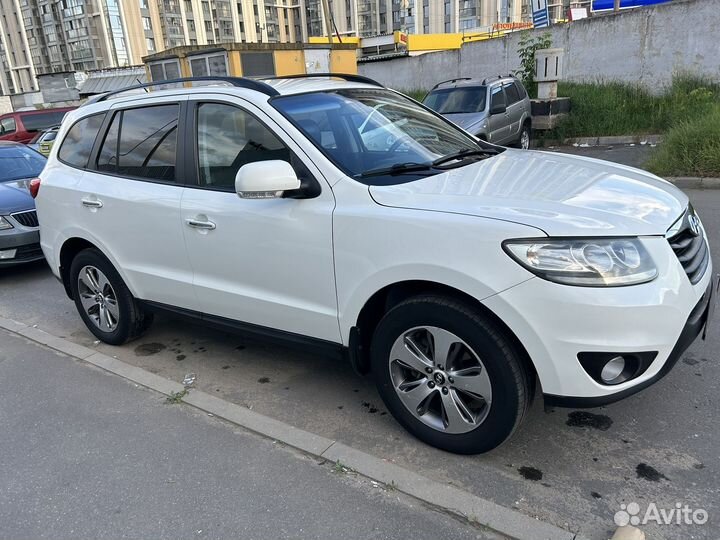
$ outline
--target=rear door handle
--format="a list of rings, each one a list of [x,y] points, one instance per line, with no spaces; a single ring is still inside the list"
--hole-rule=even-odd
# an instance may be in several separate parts
[[[82,205],[89,208],[101,208],[104,206],[103,205],[102,201],[95,199],[83,198],[81,201]]]
[[[212,230],[216,229],[216,224],[209,220],[205,221],[189,218],[191,219],[186,219],[186,224],[193,228],[204,230]]]

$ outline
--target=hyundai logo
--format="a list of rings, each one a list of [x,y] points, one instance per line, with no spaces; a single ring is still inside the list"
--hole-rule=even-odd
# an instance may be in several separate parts
[[[692,232],[694,236],[699,236],[701,233],[701,228],[699,218],[694,214],[688,215],[688,223]]]

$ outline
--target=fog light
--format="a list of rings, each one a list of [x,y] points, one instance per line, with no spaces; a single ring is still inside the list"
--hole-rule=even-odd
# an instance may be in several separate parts
[[[16,249],[12,249],[8,250],[0,250],[0,260],[14,259],[16,255]]]
[[[616,356],[607,362],[604,366],[601,372],[601,378],[604,383],[608,384],[612,384],[616,382],[622,382],[618,380],[623,374],[626,365],[625,360],[622,356]]]

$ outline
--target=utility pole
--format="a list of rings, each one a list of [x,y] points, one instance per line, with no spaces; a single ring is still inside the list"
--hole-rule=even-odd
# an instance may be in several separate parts
[[[614,0],[614,10],[615,12],[619,12],[620,10],[620,6],[621,0]]]
[[[330,12],[329,4],[329,0],[322,0],[322,6],[324,18],[325,28],[330,44],[334,43],[333,42],[333,32],[331,18],[332,16]]]

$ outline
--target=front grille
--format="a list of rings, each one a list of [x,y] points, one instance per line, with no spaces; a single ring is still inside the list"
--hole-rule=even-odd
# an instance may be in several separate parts
[[[18,247],[14,260],[18,261],[36,259],[43,256],[43,252],[39,243],[35,243]]]
[[[694,211],[690,210],[683,219],[683,223],[677,233],[668,239],[670,245],[677,256],[687,275],[693,285],[699,282],[707,269],[710,258],[709,249],[703,231],[702,227],[697,226],[697,232],[693,230],[690,223],[690,219],[695,217]]]
[[[17,222],[26,227],[38,227],[39,225],[37,213],[34,209],[30,211],[20,212],[19,213],[11,214],[12,216]]]

